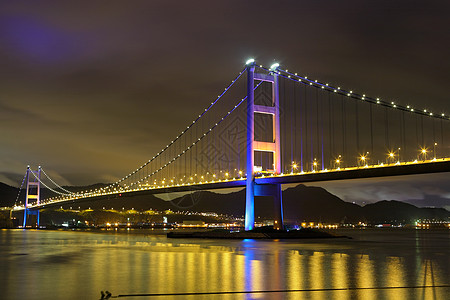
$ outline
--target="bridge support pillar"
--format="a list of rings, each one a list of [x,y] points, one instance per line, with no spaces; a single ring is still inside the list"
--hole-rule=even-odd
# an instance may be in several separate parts
[[[255,184],[254,180],[247,180],[246,187],[246,201],[245,222],[245,230],[252,230],[254,227],[254,219],[255,221],[254,212],[254,192]]]
[[[254,189],[255,183],[254,170],[254,76],[255,64],[253,63],[247,66],[247,142],[246,165],[246,200],[245,223],[245,230],[252,230],[254,227]]]
[[[30,204],[30,200],[35,200],[38,205],[40,202],[40,183],[41,169],[40,165],[37,171],[31,170],[29,166],[27,167],[26,178],[27,183],[26,190],[25,206],[23,224],[23,228],[26,228],[27,223],[35,224],[38,229],[40,225],[40,214],[39,210],[32,209],[28,208]],[[36,216],[35,218],[32,216]]]
[[[27,224],[32,224],[29,226],[39,228],[40,224],[40,211],[38,210],[25,209],[24,212],[23,228],[26,228]]]
[[[274,229],[278,230],[283,229],[283,216],[282,199],[282,195],[281,184],[269,184],[261,185],[255,184],[254,196],[269,196],[273,197],[274,201]]]
[[[279,93],[277,68],[278,64],[267,74],[255,73],[255,69],[256,65],[253,61],[247,65],[247,131],[246,176],[246,201],[245,224],[245,230],[252,230],[254,227],[254,196],[273,196],[275,200],[274,228],[282,230],[283,224],[281,184],[259,186],[255,184],[255,162],[254,157],[255,151],[268,152],[273,154],[273,165],[266,170],[262,170],[262,166],[259,167],[260,171],[264,171],[276,174],[281,174],[280,128],[279,111]],[[272,115],[273,127],[272,141],[255,141],[255,132],[254,119],[255,113],[268,115]],[[254,82],[255,80],[268,82],[272,84],[272,102],[270,106],[260,105],[255,105],[254,92]]]

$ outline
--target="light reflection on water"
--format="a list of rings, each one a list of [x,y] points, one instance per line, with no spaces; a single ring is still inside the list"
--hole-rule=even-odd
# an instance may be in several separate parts
[[[273,293],[148,297],[135,297],[127,299],[445,299],[450,293],[450,287],[439,287],[423,289],[365,289],[335,290],[351,288],[404,287],[449,285],[450,271],[450,231],[380,230],[355,230],[344,232],[356,239],[263,241],[259,240],[236,240],[168,239],[163,235],[149,234],[149,231],[89,232],[66,231],[0,230],[0,299],[98,299],[102,290],[109,290],[115,295],[128,294],[239,291],[305,290],[318,289],[323,291],[304,291]]]

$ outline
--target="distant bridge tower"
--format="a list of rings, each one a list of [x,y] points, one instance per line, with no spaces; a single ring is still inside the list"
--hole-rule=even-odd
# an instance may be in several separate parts
[[[255,184],[255,174],[254,151],[271,152],[273,155],[273,171],[276,175],[281,173],[280,131],[279,108],[279,95],[278,74],[276,71],[278,64],[274,64],[271,68],[272,72],[269,74],[255,73],[255,61],[250,59],[247,63],[247,146],[246,169],[247,176],[246,183],[246,202],[245,225],[245,230],[250,230],[254,228],[254,196],[274,196],[274,228],[280,230],[283,226],[282,195],[281,188],[281,184],[277,184],[259,185]],[[255,141],[254,127],[254,121],[255,113],[272,115],[273,123],[273,127],[272,142]],[[254,100],[254,80],[270,82],[272,85],[272,106],[255,105]]]
[[[25,228],[28,220],[31,222],[33,218],[32,216],[36,216],[36,225],[39,229],[39,223],[40,215],[39,210],[29,209],[30,202],[32,201],[36,204],[40,204],[40,185],[41,171],[41,167],[39,166],[37,171],[30,170],[30,166],[27,166],[26,177],[27,184],[26,189],[25,207],[24,214],[23,227]]]

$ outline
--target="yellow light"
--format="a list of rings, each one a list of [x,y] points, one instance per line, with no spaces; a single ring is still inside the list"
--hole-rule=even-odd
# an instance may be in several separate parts
[[[390,158],[391,157],[394,157],[394,153],[390,152],[392,153],[389,153]]]
[[[428,151],[425,149],[423,149],[420,151],[424,154]]]
[[[361,156],[361,160],[365,161],[364,160],[367,158],[365,156]]]

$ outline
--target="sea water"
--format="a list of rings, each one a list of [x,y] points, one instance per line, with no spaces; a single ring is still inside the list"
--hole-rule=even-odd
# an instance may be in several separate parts
[[[164,231],[118,229],[106,231],[38,230],[0,230],[0,299],[100,299],[102,290],[124,299],[450,299],[450,230],[372,229],[338,230],[333,232],[353,237],[350,239],[252,240],[167,239]]]

